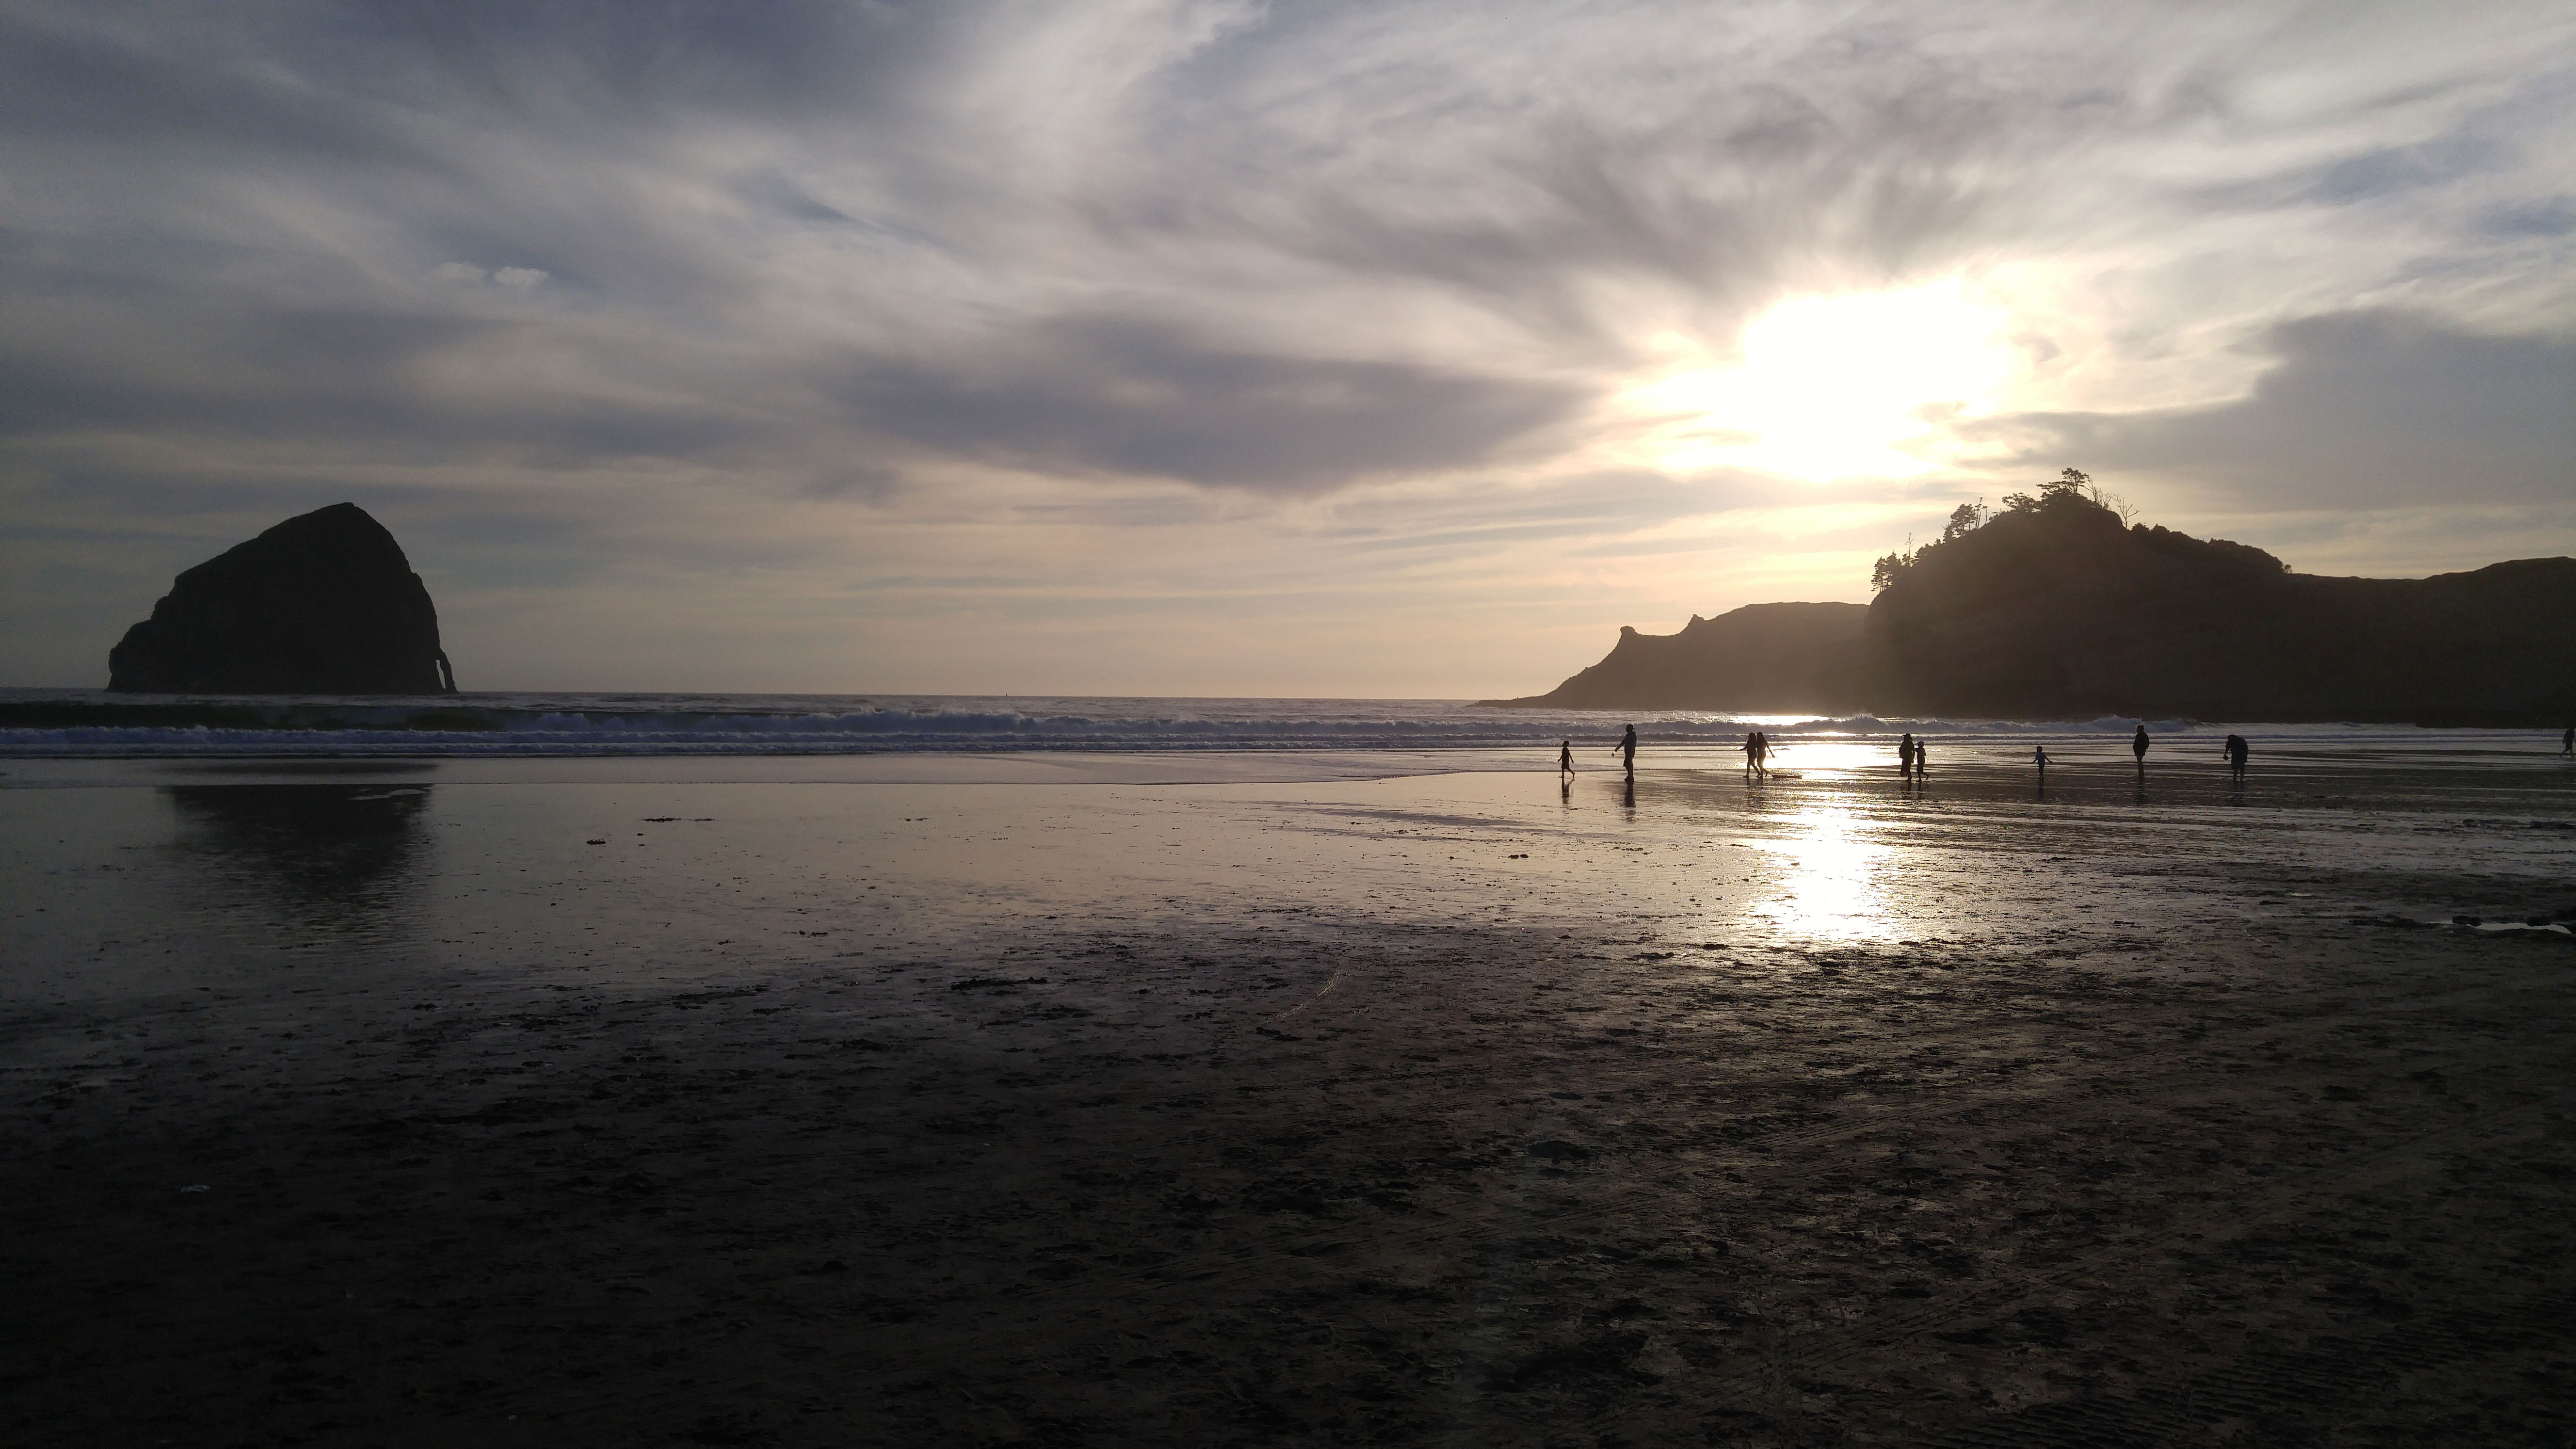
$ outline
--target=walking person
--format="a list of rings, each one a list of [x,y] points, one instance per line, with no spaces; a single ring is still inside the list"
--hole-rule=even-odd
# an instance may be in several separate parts
[[[1756,772],[1761,775],[1768,776],[1767,762],[1771,749],[1766,732],[1758,730],[1752,734],[1753,748],[1753,765]]]
[[[2570,725],[2563,735],[2561,755],[2565,757],[2576,757],[2576,725]]]
[[[1570,746],[1570,739],[1561,740],[1559,766],[1560,776],[1570,776],[1576,772]]]
[[[1900,769],[1900,777],[1910,778],[1914,772],[1914,765],[1916,745],[1912,733],[1906,732],[1899,741]]]
[[[2251,748],[2243,736],[2231,733],[2227,737],[2223,748],[2228,761],[2232,780],[2241,781],[2244,777]]]
[[[1913,745],[1913,759],[1915,775],[1919,780],[1927,771],[1927,741],[1918,738]]]
[[[1633,775],[1635,754],[1637,749],[1636,727],[1632,722],[1626,725],[1622,741],[1614,747],[1613,753],[1622,756],[1624,769],[1628,774]]]
[[[2133,754],[2139,769],[2143,770],[2143,763],[2150,745],[2149,736],[2142,721],[2136,728],[2131,744]]]
[[[2044,745],[2037,745],[2034,749],[2034,759],[2037,768],[2043,778],[2050,759],[2045,750]]]

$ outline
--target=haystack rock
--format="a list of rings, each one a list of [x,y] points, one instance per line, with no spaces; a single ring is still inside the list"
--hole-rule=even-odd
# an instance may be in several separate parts
[[[110,654],[111,691],[213,693],[453,693],[455,688],[430,595],[392,535],[361,508],[344,502],[287,520],[179,576],[148,619],[133,626]]]

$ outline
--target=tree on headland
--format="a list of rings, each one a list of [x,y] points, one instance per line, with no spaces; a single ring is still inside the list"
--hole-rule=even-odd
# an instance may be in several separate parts
[[[2041,484],[2038,495],[2017,492],[2006,495],[2003,503],[2007,513],[2027,513],[2088,504],[2092,501],[2088,495],[2092,486],[2090,476],[2073,467],[2064,468],[2059,477]]]
[[[1959,539],[1981,527],[1988,519],[1988,511],[1982,499],[1974,503],[1961,503],[1950,513],[1939,540],[1920,549],[1910,548],[1883,556],[1874,565],[1872,580],[1873,593],[1882,591],[1904,576],[1923,555],[1933,548]]]
[[[1982,499],[1974,503],[1962,503],[1951,511],[1940,538],[1918,550],[1911,548],[1880,557],[1874,565],[1871,586],[1875,595],[1904,578],[1931,550],[1956,541],[1980,529],[1994,517],[2013,515],[2054,516],[2070,510],[2097,510],[2117,516],[2123,526],[2129,525],[2136,512],[2124,499],[2095,485],[2089,475],[2071,466],[2063,469],[2058,477],[2041,484],[2036,495],[2018,492],[2006,495],[2001,514],[1990,514]]]
[[[1987,512],[1982,499],[1973,504],[1963,503],[1951,512],[1940,541],[1945,543],[1973,531],[1986,521]]]
[[[1883,591],[1898,581],[1913,566],[1915,555],[1909,552],[1896,552],[1881,557],[1875,562],[1871,582],[1871,589],[1874,594]]]
[[[2136,511],[2126,500],[2095,485],[2088,474],[2071,466],[2062,470],[2059,478],[2041,484],[2038,496],[2016,493],[2005,496],[2006,512],[2036,512],[2069,507],[2097,508],[2117,515],[2125,527],[2132,522]]]
[[[2117,494],[2101,488],[2085,472],[2069,466],[2031,493],[2006,494],[2001,508],[1990,513],[1981,500],[1954,507],[1938,540],[1881,556],[1872,568],[1873,598],[1940,558],[1939,573],[1953,577],[1960,568],[2025,572],[2042,555],[2062,560],[2086,546],[2080,540],[2126,535],[2155,554],[2184,557],[2265,574],[2287,573],[2289,565],[2263,550],[2222,539],[2203,540],[2134,521],[2136,510]],[[1990,548],[2007,541],[1998,536],[1960,547],[1972,535],[1985,535],[1999,522],[2019,547]]]

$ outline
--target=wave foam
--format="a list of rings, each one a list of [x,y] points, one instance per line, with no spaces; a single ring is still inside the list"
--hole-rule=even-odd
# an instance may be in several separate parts
[[[1044,700],[1027,709],[1005,700],[921,700],[902,703],[789,696],[482,696],[410,703],[355,698],[144,700],[94,694],[0,702],[0,756],[488,756],[1055,751],[1552,750],[1567,737],[1586,750],[1604,747],[1633,719],[1649,747],[1730,748],[1757,726],[1779,739],[1892,736],[1903,731],[1940,738],[2127,735],[2140,721],[2123,717],[2051,724],[1858,716],[1755,723],[1716,714],[1485,709],[1455,702],[1248,700]],[[2151,734],[2186,733],[2200,727],[2193,720],[2147,720]]]

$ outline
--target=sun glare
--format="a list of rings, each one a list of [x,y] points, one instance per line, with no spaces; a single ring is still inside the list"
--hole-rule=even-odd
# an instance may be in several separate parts
[[[1801,812],[1784,837],[1758,844],[1782,866],[1777,895],[1752,907],[1746,914],[1768,920],[1777,928],[1804,936],[1845,939],[1884,937],[1894,929],[1886,914],[1884,885],[1878,877],[1892,849],[1863,837],[1850,813],[1834,807]]]
[[[1659,421],[1647,450],[1658,465],[1672,471],[1732,465],[1817,481],[1854,475],[1913,476],[1940,465],[1937,426],[1941,419],[1989,411],[2010,363],[2010,351],[1996,340],[2001,314],[1967,299],[1956,282],[1893,292],[1785,300],[1760,315],[1741,334],[1741,361],[1727,366],[1687,366],[1637,390],[1632,399]]]

